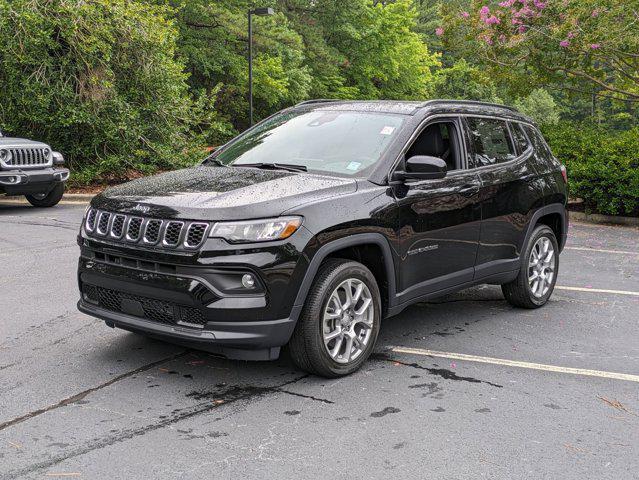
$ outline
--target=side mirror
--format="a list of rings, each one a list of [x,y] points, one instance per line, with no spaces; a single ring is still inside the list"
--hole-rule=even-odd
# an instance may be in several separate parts
[[[437,157],[421,155],[416,155],[407,159],[405,163],[405,171],[396,171],[393,176],[393,180],[420,179],[436,179],[445,178],[447,171],[447,166],[445,161]]]

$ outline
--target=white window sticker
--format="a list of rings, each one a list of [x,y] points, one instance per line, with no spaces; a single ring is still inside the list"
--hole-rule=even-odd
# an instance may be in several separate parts
[[[361,165],[361,162],[350,162],[347,166],[346,168],[349,170],[355,171],[358,170]]]
[[[394,132],[395,128],[396,127],[388,126],[384,126],[380,132],[381,135],[390,135]]]

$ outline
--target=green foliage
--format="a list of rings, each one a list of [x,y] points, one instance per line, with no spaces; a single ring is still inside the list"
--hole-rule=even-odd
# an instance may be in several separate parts
[[[635,74],[639,69],[639,24],[637,20],[637,0],[623,2],[608,0],[566,0],[562,1],[532,0],[508,0],[496,1],[472,0],[467,9],[461,9],[456,1],[444,5],[443,23],[446,34],[445,45],[461,54],[469,54],[491,67],[492,72],[523,89],[528,85],[552,82],[587,92],[598,89],[611,98],[639,100],[639,77]],[[527,75],[521,76],[523,70]]]
[[[616,215],[639,215],[639,127],[620,132],[587,124],[576,124],[564,122],[550,128],[544,128],[544,134],[554,153],[567,166],[571,196],[583,198],[588,211]]]
[[[478,68],[469,64],[463,58],[448,68],[443,68],[436,72],[434,79],[434,97],[439,98],[476,100],[502,103],[497,94],[497,89],[492,79]]]
[[[192,141],[200,127],[209,128],[216,123],[215,115],[207,110],[207,96],[189,94],[182,63],[175,59],[176,29],[166,17],[167,9],[124,0],[64,1],[30,0],[0,0],[0,82],[2,92],[0,122],[7,131],[48,141],[65,154],[71,166],[91,176],[107,175],[122,178],[128,169],[148,172],[188,161]]]
[[[526,97],[518,99],[514,102],[514,106],[520,111],[534,120],[541,126],[552,126],[559,123],[560,117],[559,109],[554,99],[545,89],[540,88],[534,90]]]

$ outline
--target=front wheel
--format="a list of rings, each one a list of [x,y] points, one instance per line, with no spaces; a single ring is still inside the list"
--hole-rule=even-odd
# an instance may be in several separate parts
[[[35,207],[45,208],[52,207],[58,204],[62,198],[64,194],[65,184],[60,182],[56,184],[50,192],[46,193],[38,194],[26,195],[26,199]]]
[[[514,306],[532,309],[543,306],[548,300],[553,292],[557,277],[559,262],[558,256],[559,252],[558,244],[553,231],[547,225],[541,225],[535,228],[522,254],[520,271],[516,279],[502,286],[502,290],[506,300]]]
[[[332,378],[347,375],[357,370],[366,360],[373,350],[379,331],[381,320],[381,300],[378,286],[374,277],[368,268],[357,262],[339,259],[329,259],[321,267],[308,295],[305,305],[289,344],[291,358],[298,367],[308,372],[322,376]]]

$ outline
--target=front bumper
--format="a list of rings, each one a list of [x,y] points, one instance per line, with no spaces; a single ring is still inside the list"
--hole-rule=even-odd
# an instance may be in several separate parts
[[[64,168],[51,168],[33,169],[26,169],[4,170],[0,170],[0,191],[4,191],[7,195],[19,195],[43,193],[48,193],[57,184],[68,180],[70,173],[68,169]]]
[[[294,306],[295,297],[306,263],[297,247],[308,242],[309,233],[301,231],[296,244],[286,242],[257,249],[248,249],[243,246],[224,245],[219,239],[208,239],[199,251],[187,252],[157,248],[139,248],[105,240],[97,241],[81,233],[77,240],[82,250],[78,268],[78,279],[81,295],[78,307],[80,311],[104,320],[110,326],[143,333],[176,343],[204,350],[234,359],[265,360],[278,358],[280,347],[289,342],[302,306]],[[252,292],[238,290],[237,283],[247,271],[256,277],[256,287]]]
[[[281,346],[287,343],[294,329],[298,312],[291,317],[278,320],[253,322],[208,322],[205,330],[197,330],[190,328],[163,324],[145,319],[100,308],[82,300],[78,301],[78,309],[82,312],[104,320],[108,326],[121,328],[126,330],[145,334],[175,343],[221,355],[227,358],[245,360],[273,360],[278,358]]]

